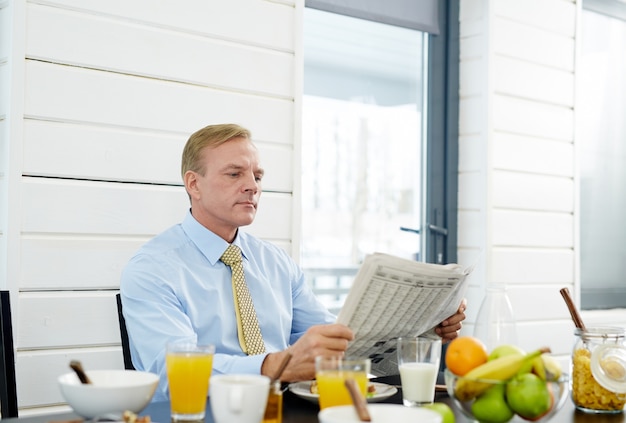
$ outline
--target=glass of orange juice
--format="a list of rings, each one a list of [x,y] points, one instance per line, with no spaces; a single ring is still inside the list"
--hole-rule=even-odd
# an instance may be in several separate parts
[[[328,357],[318,356],[315,363],[316,369],[316,378],[319,397],[319,404],[321,409],[333,406],[352,404],[352,400],[349,392],[345,385],[345,380],[349,378],[354,379],[357,383],[363,396],[366,397],[369,370],[371,365],[369,358],[354,358]]]
[[[200,345],[182,342],[183,343],[171,343],[167,345],[166,356],[166,365],[169,387],[172,422],[181,421],[204,421],[206,409],[207,398],[215,348],[213,345]]]

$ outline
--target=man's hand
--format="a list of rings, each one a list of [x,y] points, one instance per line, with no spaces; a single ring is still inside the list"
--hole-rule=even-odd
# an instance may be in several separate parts
[[[351,329],[341,324],[314,325],[307,330],[303,336],[287,350],[293,355],[281,377],[281,381],[289,382],[314,379],[315,375],[315,357],[320,355],[327,356],[343,356],[348,346],[348,343],[354,339],[354,335]],[[285,356],[287,351],[268,354],[262,365],[261,374],[273,377]]]
[[[456,313],[448,318],[442,322],[435,328],[435,332],[441,337],[443,342],[446,343],[458,337],[460,329],[462,328],[462,321],[465,320],[465,312],[467,304],[465,299],[463,299]]]

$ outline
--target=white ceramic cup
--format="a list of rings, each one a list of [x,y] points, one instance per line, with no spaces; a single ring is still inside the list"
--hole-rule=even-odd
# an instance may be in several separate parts
[[[215,423],[260,423],[263,418],[268,397],[270,380],[267,376],[246,374],[229,374],[211,376],[209,397],[211,409]]]
[[[420,406],[434,402],[436,380],[439,371],[441,351],[441,338],[432,336],[417,336],[419,337],[399,338],[398,341],[397,356],[402,388],[403,402],[405,406]]]
[[[411,407],[405,407],[399,404],[394,404],[383,403],[379,404],[368,404],[368,411],[371,417],[372,422],[381,423],[442,423],[442,416],[434,411],[425,408]],[[329,407],[322,410],[318,413],[318,418],[320,423],[362,423],[356,412],[353,405],[349,406],[343,406]]]

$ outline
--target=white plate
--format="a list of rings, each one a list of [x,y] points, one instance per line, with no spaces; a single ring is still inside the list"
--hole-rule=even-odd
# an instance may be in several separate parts
[[[315,403],[318,403],[318,394],[314,394],[310,392],[311,381],[303,381],[289,384],[289,390],[298,396]],[[369,403],[378,402],[390,397],[396,393],[397,389],[393,386],[381,383],[373,382],[367,382],[375,386],[375,394],[366,398]]]

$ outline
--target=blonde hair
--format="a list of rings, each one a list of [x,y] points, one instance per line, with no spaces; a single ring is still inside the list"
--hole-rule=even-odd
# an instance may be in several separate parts
[[[183,178],[186,172],[190,170],[198,173],[204,175],[205,170],[202,161],[202,152],[205,147],[214,148],[234,138],[242,137],[251,140],[251,135],[250,131],[236,124],[219,124],[207,126],[193,133],[189,138],[183,150],[181,166],[181,174]]]

